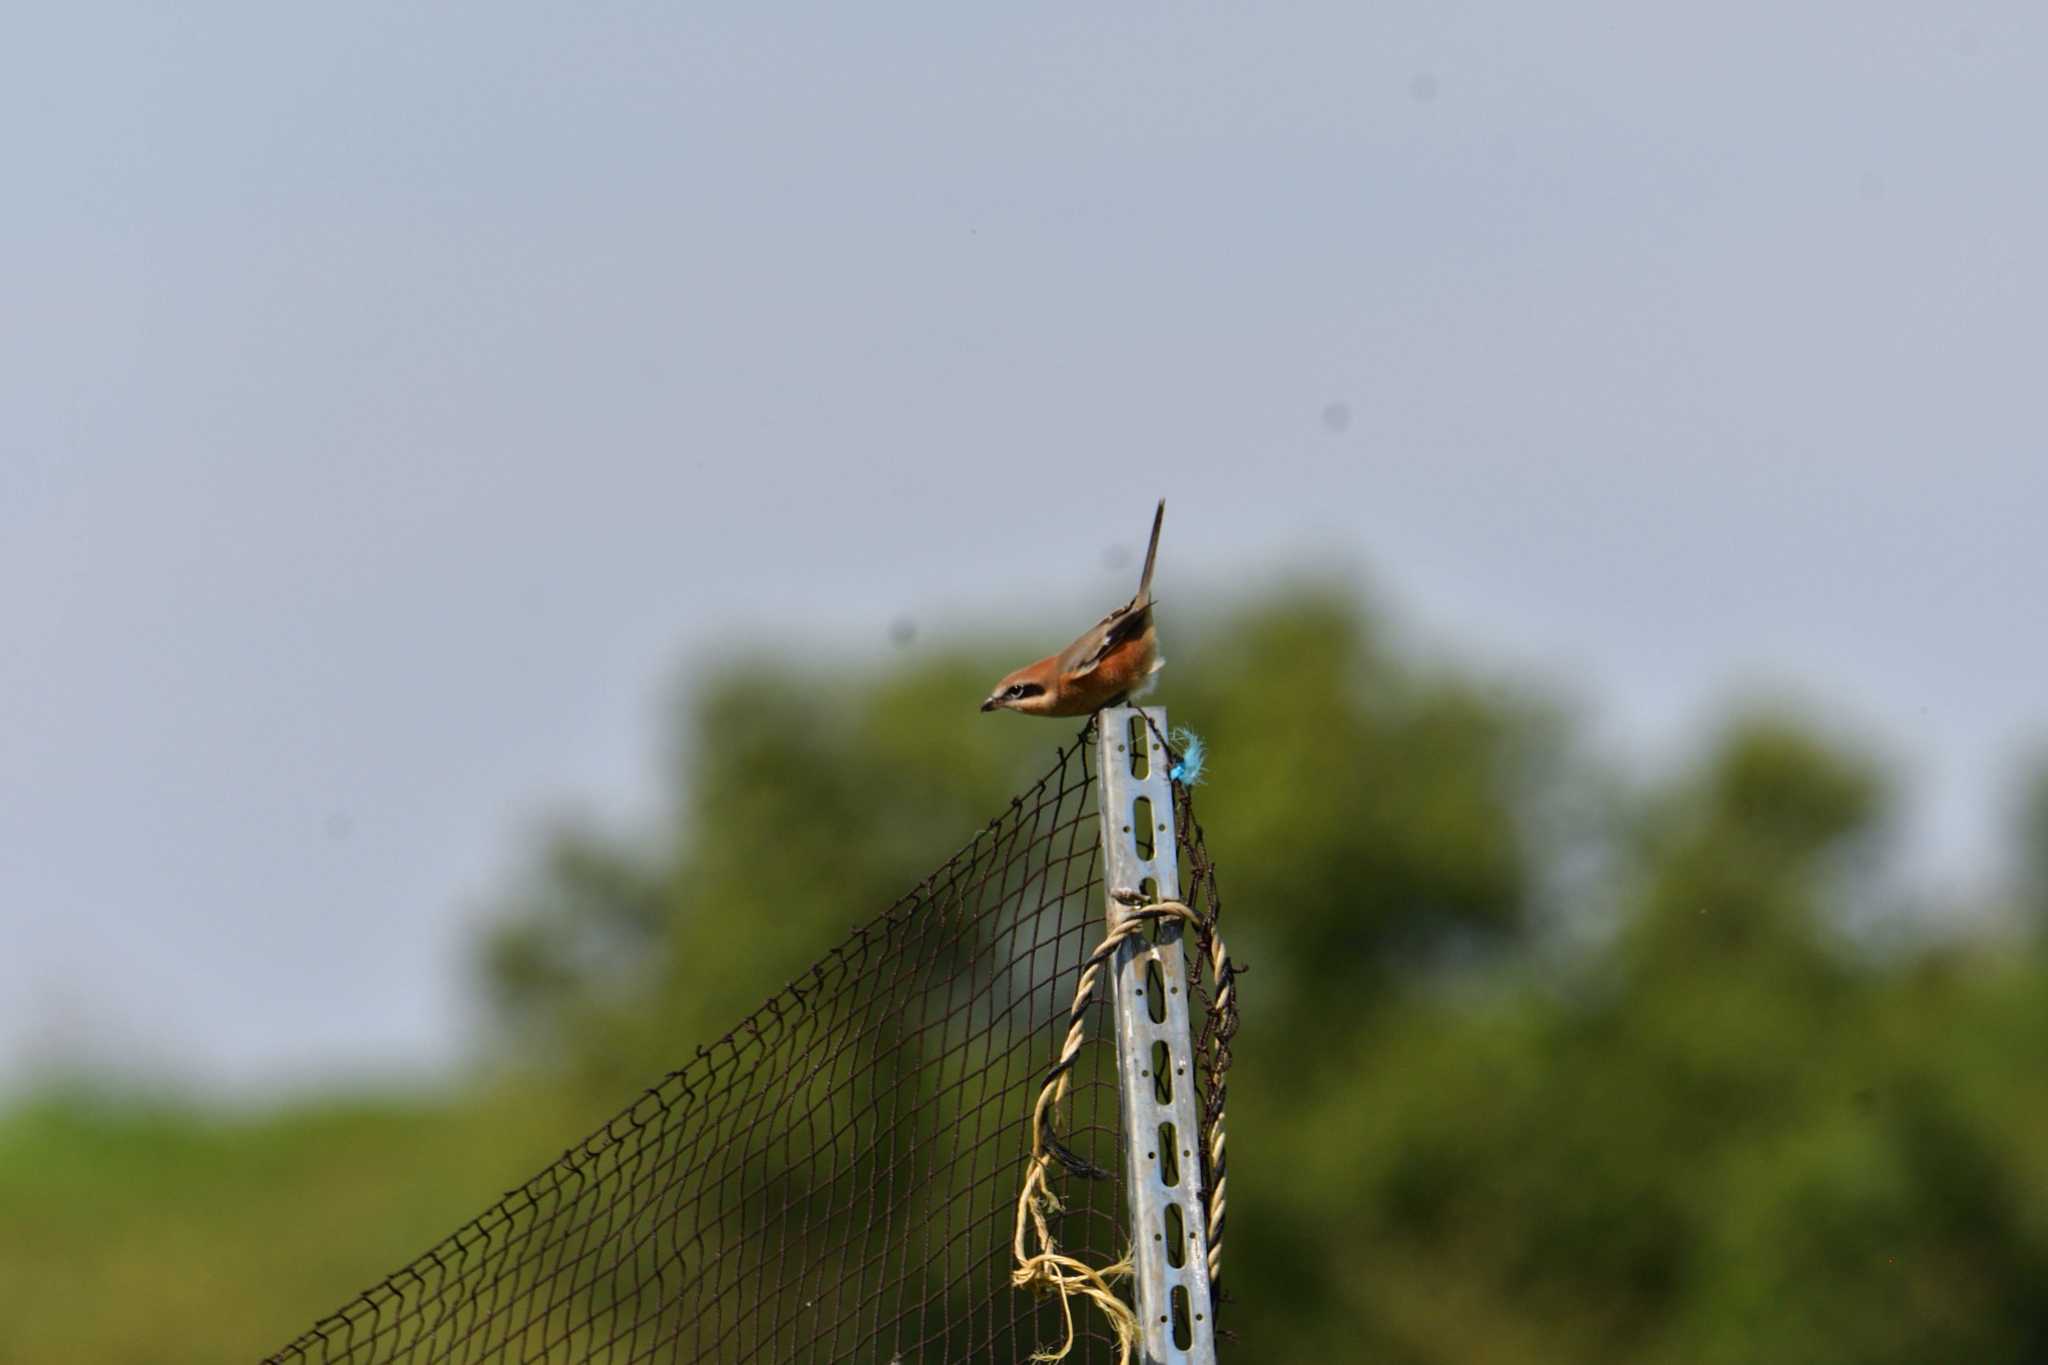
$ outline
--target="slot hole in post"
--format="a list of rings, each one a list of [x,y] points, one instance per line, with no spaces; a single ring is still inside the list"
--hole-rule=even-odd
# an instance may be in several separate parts
[[[1156,851],[1152,805],[1148,797],[1140,796],[1134,801],[1132,823],[1133,840],[1140,859],[1148,862],[1152,860]]]
[[[1162,971],[1158,962],[1154,960],[1147,963],[1145,973],[1145,987],[1148,1015],[1155,1024],[1163,1023],[1167,1016],[1166,990]]]
[[[1189,1309],[1189,1295],[1186,1287],[1182,1285],[1174,1288],[1171,1295],[1172,1313],[1172,1327],[1174,1343],[1180,1350],[1186,1350],[1193,1345],[1193,1335]]]
[[[1156,1102],[1163,1106],[1171,1103],[1173,1092],[1170,1060],[1166,1043],[1160,1040],[1152,1045],[1152,1069]]]
[[[1133,715],[1128,724],[1128,748],[1131,766],[1131,776],[1141,780],[1148,778],[1150,766],[1149,755],[1150,746],[1148,727],[1142,715]]]
[[[1159,1128],[1159,1166],[1162,1182],[1168,1187],[1177,1187],[1180,1182],[1180,1164],[1174,1124],[1164,1123]]]
[[[1153,904],[1159,900],[1158,883],[1155,877],[1146,877],[1140,881],[1139,891],[1146,904]],[[1156,944],[1172,922],[1164,919],[1152,921],[1149,931],[1149,940]]]
[[[1178,1203],[1168,1203],[1164,1217],[1164,1237],[1166,1256],[1169,1265],[1178,1268],[1185,1265],[1187,1240],[1181,1208]]]

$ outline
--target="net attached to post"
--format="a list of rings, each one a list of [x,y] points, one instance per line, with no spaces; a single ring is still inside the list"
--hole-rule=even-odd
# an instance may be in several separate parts
[[[662,1362],[914,1365],[969,1361],[1021,1362],[1067,1338],[1061,1305],[1012,1288],[1012,1238],[1020,1178],[1032,1148],[1032,1107],[1062,1048],[1081,970],[1102,939],[1105,905],[1095,777],[1085,736],[960,852],[734,1029],[476,1219],[312,1327],[270,1360],[340,1365],[447,1362]],[[1061,1174],[1053,1230],[1062,1250],[1094,1266],[1122,1260],[1128,1239],[1111,1018],[1098,998],[1057,1128],[1075,1166]],[[1207,932],[1188,936],[1202,1153],[1221,1116],[1235,998],[1207,972]],[[1175,789],[1184,899],[1214,931],[1216,884],[1185,789]],[[1071,1361],[1107,1365],[1118,1359],[1117,1339],[1099,1315],[1077,1311]],[[1221,1175],[1202,1163],[1203,1209]]]

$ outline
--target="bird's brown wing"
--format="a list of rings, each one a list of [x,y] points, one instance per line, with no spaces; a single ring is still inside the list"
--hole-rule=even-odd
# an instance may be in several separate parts
[[[1142,636],[1152,625],[1152,602],[1141,602],[1135,599],[1113,612],[1071,644],[1058,658],[1057,671],[1065,679],[1085,675],[1121,646]]]

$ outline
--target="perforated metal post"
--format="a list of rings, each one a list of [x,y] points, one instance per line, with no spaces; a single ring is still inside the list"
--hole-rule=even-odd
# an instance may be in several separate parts
[[[1162,920],[1154,936],[1138,935],[1122,944],[1113,961],[1115,1026],[1135,1267],[1135,1307],[1142,1330],[1141,1357],[1146,1365],[1215,1365],[1206,1229],[1198,1198],[1201,1164],[1182,923]],[[1163,708],[1115,707],[1097,715],[1098,773],[1110,928],[1132,910],[1118,895],[1135,892],[1144,902],[1179,899],[1180,887],[1168,756],[1159,738],[1167,732]]]

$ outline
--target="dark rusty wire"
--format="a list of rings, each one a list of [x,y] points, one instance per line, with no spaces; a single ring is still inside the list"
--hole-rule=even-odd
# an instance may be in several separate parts
[[[315,1325],[269,1360],[337,1365],[686,1362],[1019,1362],[1063,1335],[1056,1308],[1011,1288],[1010,1241],[1017,1181],[1030,1147],[1031,1104],[1067,1026],[1066,1009],[1104,916],[1096,790],[1085,732],[1036,784],[918,888],[829,952],[807,974],[483,1214]],[[1120,1174],[1116,1075],[1107,1007],[1099,1005],[1075,1073],[1062,1139],[1081,1163]],[[1056,1230],[1063,1248],[1104,1264],[1125,1252],[1122,1176],[1068,1183]],[[1206,950],[1190,961],[1204,1140],[1221,1109],[1234,1020],[1215,1011],[1218,983],[1201,976]],[[1214,921],[1215,879],[1184,789],[1176,789],[1186,900]],[[1117,1343],[1101,1324],[1085,1321],[1071,1361],[1113,1362]],[[1222,1176],[1204,1166],[1203,1199]]]

